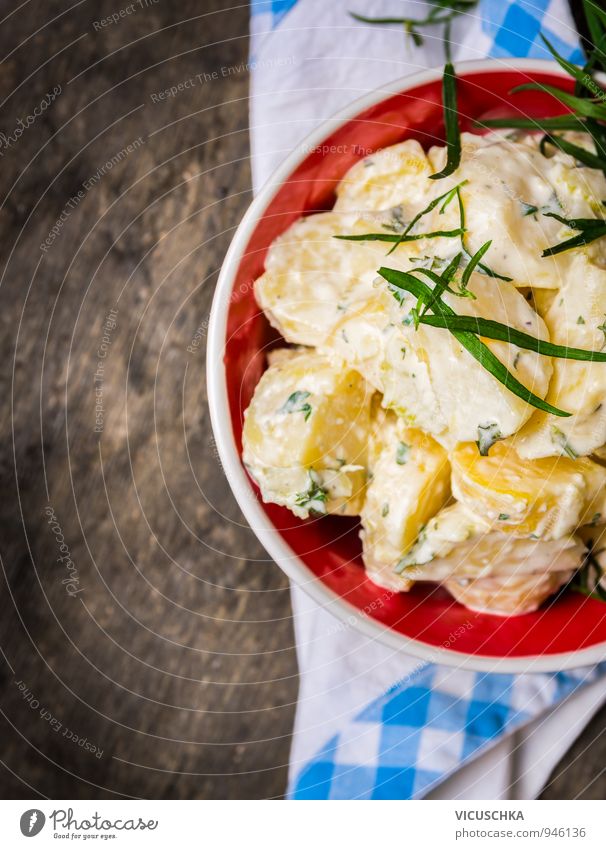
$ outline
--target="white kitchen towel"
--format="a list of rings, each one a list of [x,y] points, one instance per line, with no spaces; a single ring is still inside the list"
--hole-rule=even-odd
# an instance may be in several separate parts
[[[387,784],[377,776],[383,750],[379,729],[364,727],[364,733],[353,733],[372,704],[385,706],[398,696],[394,684],[403,691],[419,683],[418,676],[426,675],[429,695],[436,690],[432,673],[417,661],[337,623],[328,608],[320,608],[295,586],[292,592],[300,676],[300,688],[291,756],[290,794],[298,798],[343,796],[371,797],[378,792],[400,798],[429,791],[431,798],[532,798],[539,792],[553,767],[606,697],[606,678],[600,675],[558,704],[558,700],[574,689],[574,676],[557,688],[549,676],[516,676],[515,696],[520,704],[538,690],[542,695],[533,710],[523,711],[524,728],[502,716],[501,731],[490,739],[492,746],[470,760],[461,749],[439,750],[441,785],[435,777],[423,786],[410,779],[410,766],[402,762],[398,779]],[[349,10],[371,17],[425,17],[431,5],[423,0],[332,0],[253,0],[251,26],[251,91],[250,112],[253,185],[257,191],[287,154],[315,127],[354,99],[375,88],[389,90],[391,81],[444,62],[442,27],[422,27],[423,46],[416,46],[401,25],[369,25],[352,20]],[[538,36],[541,30],[562,54],[575,61],[582,61],[577,34],[565,0],[483,0],[455,20],[451,32],[454,62],[491,56],[506,65],[509,56],[549,57]],[[322,781],[305,779],[318,764]],[[418,767],[420,756],[409,748],[406,755]]]

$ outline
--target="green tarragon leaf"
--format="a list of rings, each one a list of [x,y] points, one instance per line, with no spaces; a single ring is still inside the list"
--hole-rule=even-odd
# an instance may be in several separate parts
[[[441,179],[450,175],[459,167],[462,152],[457,99],[457,82],[455,70],[451,62],[447,62],[444,69],[442,88],[444,119],[446,134],[447,162],[444,168],[438,173],[431,175],[429,179]]]
[[[490,448],[498,441],[502,439],[502,435],[498,425],[495,423],[486,423],[488,424],[478,426],[478,439],[476,442],[480,455],[484,456],[488,456]]]
[[[586,125],[584,121],[571,113],[566,114],[549,118],[526,118],[510,117],[491,119],[487,119],[475,122],[478,127],[490,129],[504,128],[509,129],[525,129],[550,133],[554,131],[586,131]]]
[[[598,87],[587,72],[587,71],[572,63],[561,55],[546,37],[541,33],[541,38],[554,58],[567,73],[589,92],[595,96]]]
[[[303,412],[305,421],[308,420],[312,412],[312,408],[310,404],[306,402],[306,399],[312,395],[309,391],[296,391],[291,394],[283,405],[278,409],[278,413],[287,414]]]
[[[575,114],[600,120],[606,119],[606,106],[603,101],[597,99],[585,99],[568,93],[563,90],[548,84],[535,82],[531,82],[516,87],[512,89],[512,93],[516,93],[522,91],[537,91],[549,94],[571,109]]]

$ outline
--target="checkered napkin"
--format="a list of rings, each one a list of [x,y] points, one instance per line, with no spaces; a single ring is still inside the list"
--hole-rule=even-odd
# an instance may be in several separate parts
[[[515,675],[477,673],[418,662],[336,622],[329,608],[319,608],[299,587],[291,587],[300,674],[300,688],[291,755],[289,794],[294,799],[331,798],[404,799],[425,796],[452,798],[530,798],[538,793],[556,762],[606,697],[606,665],[555,674]],[[423,29],[424,45],[416,48],[398,26],[371,26],[352,21],[349,9],[370,16],[425,17],[429,5],[423,0],[252,0],[250,118],[253,183],[257,191],[291,150],[318,125],[359,96],[375,88],[390,91],[390,81],[444,62],[440,28]],[[452,31],[454,61],[492,57],[506,64],[508,57],[550,58],[538,35],[541,30],[564,56],[578,63],[583,59],[566,0],[481,0],[476,8],[455,20]]]

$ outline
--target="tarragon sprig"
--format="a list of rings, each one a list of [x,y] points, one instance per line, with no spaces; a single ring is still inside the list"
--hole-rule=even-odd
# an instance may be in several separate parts
[[[606,588],[602,582],[606,580],[606,572],[602,566],[598,556],[604,553],[605,549],[595,550],[593,542],[589,539],[588,544],[588,549],[583,559],[582,565],[572,578],[568,586],[571,590],[591,598],[604,602],[606,602]]]
[[[412,234],[411,231],[420,220],[434,209],[442,202],[439,212],[443,214],[453,198],[457,196],[457,191],[468,181],[463,181],[434,199],[422,210],[416,214],[408,224],[404,226],[400,233],[371,233],[352,235],[335,235],[336,239],[351,241],[380,241],[394,243],[389,253],[392,253],[400,244],[427,238],[445,237],[449,238],[463,236],[464,223],[458,228],[447,230],[439,230],[431,232]]]
[[[543,251],[542,257],[552,256],[573,249],[584,246],[600,238],[606,236],[606,219],[601,218],[591,219],[567,219],[555,213],[549,212],[544,213],[545,217],[550,217],[557,220],[571,229],[580,231],[578,235],[570,238],[554,246],[550,247]]]
[[[447,161],[443,169],[439,172],[430,176],[430,179],[441,179],[450,175],[459,167],[462,151],[457,98],[457,82],[455,70],[451,62],[447,62],[444,69],[442,88],[443,107],[446,138]]]
[[[584,9],[593,43],[587,51],[587,61],[582,69],[562,56],[545,36],[541,36],[547,48],[555,60],[575,82],[574,95],[556,86],[538,82],[526,83],[513,89],[512,93],[531,90],[549,94],[570,110],[568,114],[543,119],[521,118],[488,119],[477,123],[485,128],[519,128],[542,131],[546,134],[541,143],[541,150],[545,155],[547,142],[567,153],[588,167],[601,170],[606,174],[606,129],[603,124],[606,120],[606,95],[592,77],[592,72],[598,68],[606,69],[606,12],[598,7],[593,0],[583,0]],[[595,154],[553,133],[566,130],[580,131],[591,135],[595,148]]]

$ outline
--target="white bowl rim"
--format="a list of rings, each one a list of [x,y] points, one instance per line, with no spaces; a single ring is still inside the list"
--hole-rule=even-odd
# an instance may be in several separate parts
[[[368,108],[395,94],[402,93],[411,88],[441,79],[442,68],[434,68],[397,79],[356,99],[330,119],[324,121],[301,142],[276,170],[253,200],[238,226],[224,260],[213,298],[209,320],[206,359],[208,399],[212,427],[222,466],[235,497],[249,525],[270,556],[292,581],[303,588],[309,596],[338,619],[390,648],[432,662],[480,671],[511,673],[556,671],[596,663],[606,658],[606,642],[573,652],[515,657],[467,654],[406,637],[366,615],[321,582],[292,550],[271,523],[255,496],[242,464],[232,432],[224,361],[227,314],[237,269],[258,220],[286,179],[327,136]],[[541,71],[568,77],[554,61],[538,59],[489,59],[455,63],[463,73],[502,70]]]

